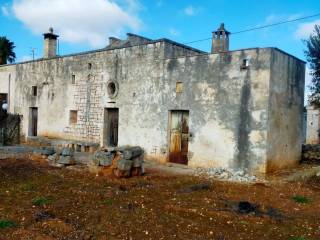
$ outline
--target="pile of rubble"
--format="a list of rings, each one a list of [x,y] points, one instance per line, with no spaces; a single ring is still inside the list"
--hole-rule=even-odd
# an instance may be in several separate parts
[[[64,147],[60,149],[59,148],[49,147],[42,147],[39,149],[34,151],[34,154],[39,154],[45,157],[48,161],[51,166],[63,167],[64,166],[75,165],[74,152],[73,148]]]
[[[139,147],[115,147],[111,148],[103,148],[96,151],[93,155],[89,156],[90,158],[88,165],[89,165],[89,170],[94,170],[96,173],[104,175],[113,175],[120,178],[126,177],[137,176],[141,176],[144,172],[143,163],[144,155],[144,151]],[[41,147],[33,152],[34,156],[39,156],[47,160],[51,166],[61,167],[68,166],[77,164],[74,156],[75,152],[73,148],[65,147],[61,148],[47,147]]]
[[[115,148],[109,148],[103,149],[96,151],[92,158],[91,165],[98,167],[98,171],[111,171],[112,174],[119,178],[123,177],[138,176],[142,175],[144,172],[143,163],[144,153],[141,147],[117,147]]]
[[[312,144],[304,144],[302,148],[302,161],[305,162],[311,162],[316,163],[316,162],[320,163],[320,144],[310,145]]]
[[[212,168],[197,168],[195,172],[195,176],[200,176],[208,178],[213,178],[217,179],[234,181],[243,182],[251,182],[256,181],[258,180],[256,176],[250,175],[245,172],[246,171],[240,170],[234,170],[226,168],[218,167],[214,167]]]

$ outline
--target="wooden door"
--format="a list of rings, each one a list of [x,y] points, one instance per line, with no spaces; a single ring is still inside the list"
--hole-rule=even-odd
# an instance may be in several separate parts
[[[104,128],[105,135],[104,144],[108,146],[112,146],[113,147],[118,146],[118,129],[119,113],[119,109],[117,108],[107,108],[105,111],[105,119]]]
[[[170,132],[170,138],[169,157],[169,161],[173,163],[186,164],[187,166],[188,162],[188,151],[189,131],[189,127],[188,123],[189,117],[189,111],[179,110],[178,111],[174,110],[176,111],[171,111]]]
[[[31,109],[30,107],[30,115],[31,113],[30,122],[29,128],[30,130],[30,134],[28,135],[33,136],[37,136],[38,117],[38,108],[36,108],[32,107]]]

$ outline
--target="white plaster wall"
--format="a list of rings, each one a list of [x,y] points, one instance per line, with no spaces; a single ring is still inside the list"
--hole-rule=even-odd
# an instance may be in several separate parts
[[[319,135],[320,123],[319,119],[320,115],[319,109],[315,109],[314,107],[310,106],[308,107],[307,108],[307,115],[306,134],[306,143],[309,144],[318,144],[319,142]]]

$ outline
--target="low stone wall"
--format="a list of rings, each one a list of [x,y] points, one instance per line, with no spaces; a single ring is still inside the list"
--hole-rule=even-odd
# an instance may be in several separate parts
[[[23,118],[19,115],[12,114],[8,114],[3,116],[0,118],[0,145],[10,145],[19,144],[20,142],[20,128],[21,118]]]
[[[302,148],[302,162],[319,163],[320,165],[320,144],[304,144]]]

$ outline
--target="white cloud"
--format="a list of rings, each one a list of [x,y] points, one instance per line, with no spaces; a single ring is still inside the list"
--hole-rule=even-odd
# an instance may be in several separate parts
[[[311,22],[303,23],[298,25],[298,28],[295,33],[295,37],[298,38],[308,38],[313,31],[314,29],[314,25],[320,25],[320,19],[318,19],[316,20]]]
[[[47,32],[49,27],[53,27],[60,36],[61,41],[73,43],[88,43],[93,47],[104,47],[107,43],[107,37],[112,36],[119,36],[127,29],[138,31],[141,26],[141,21],[137,16],[137,11],[139,4],[137,0],[126,0],[128,8],[126,10],[118,4],[111,0],[50,0],[14,0],[12,9],[17,19],[21,21],[36,34]]]
[[[199,7],[195,7],[190,5],[183,9],[184,14],[188,15],[189,16],[193,16],[199,13],[200,9]]]
[[[170,27],[169,32],[170,35],[175,37],[180,35],[180,33],[177,29],[173,28],[171,28]]]

